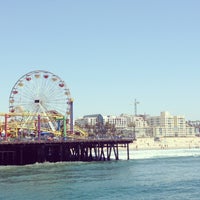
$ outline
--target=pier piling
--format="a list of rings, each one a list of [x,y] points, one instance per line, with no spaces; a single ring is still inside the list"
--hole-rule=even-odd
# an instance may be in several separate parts
[[[122,145],[120,147],[126,147],[127,155],[127,159],[129,159],[129,143],[132,143],[132,140],[128,139],[112,140],[107,140],[78,140],[56,141],[41,141],[19,142],[4,142],[0,143],[0,165],[23,165],[36,163],[51,162],[79,161],[108,161],[112,158],[119,161],[119,145]]]

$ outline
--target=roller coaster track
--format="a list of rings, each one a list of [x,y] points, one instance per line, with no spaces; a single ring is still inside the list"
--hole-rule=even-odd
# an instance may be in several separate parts
[[[37,124],[36,124],[38,113],[0,113],[1,120],[0,123],[0,129],[2,129],[3,131],[5,124],[5,117],[6,115],[9,119],[12,117],[22,117],[23,119],[23,121],[19,121],[14,118],[10,121],[10,119],[7,123],[8,128],[8,132],[14,134],[15,136],[18,134],[18,130],[23,129],[25,129],[35,131],[37,132]],[[80,127],[76,125],[75,124],[73,133],[70,133],[66,135],[71,138],[82,139],[88,138],[88,132],[84,130]],[[46,123],[51,119],[54,120],[59,120],[59,119],[63,120],[65,118],[64,117],[60,115],[49,114],[47,115],[42,113],[40,114],[41,118],[41,124]],[[64,133],[61,131],[53,130],[48,128],[42,127],[40,129],[41,132],[50,132],[54,133],[56,136],[60,136]],[[30,116],[37,117],[35,118],[31,118],[30,120]]]
[[[79,127],[80,126],[75,125],[74,127],[74,131],[75,133],[79,133],[80,135],[80,137],[84,137],[84,138],[88,137],[88,132]]]

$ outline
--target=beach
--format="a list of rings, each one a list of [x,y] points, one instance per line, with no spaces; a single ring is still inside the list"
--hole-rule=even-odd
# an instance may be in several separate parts
[[[157,138],[157,140],[156,140],[153,138],[137,138],[137,140],[130,144],[130,150],[138,150],[163,149],[187,149],[196,148],[200,148],[200,137],[195,137],[195,136],[193,137],[169,137]]]

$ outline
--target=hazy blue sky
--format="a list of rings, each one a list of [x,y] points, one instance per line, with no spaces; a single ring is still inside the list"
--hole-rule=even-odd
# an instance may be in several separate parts
[[[100,113],[104,115],[125,113],[130,114],[134,113],[134,107],[133,103],[135,98],[140,102],[138,106],[138,113],[142,114],[159,115],[161,111],[168,111],[174,115],[185,115],[186,119],[196,120],[200,118],[200,0],[194,0],[76,0],[36,0],[32,1],[22,0],[1,0],[0,5],[0,45],[1,93],[0,112],[8,111],[8,101],[11,90],[16,81],[25,74],[38,69],[50,71],[63,79],[67,84],[74,99],[74,112],[75,118],[88,114]]]

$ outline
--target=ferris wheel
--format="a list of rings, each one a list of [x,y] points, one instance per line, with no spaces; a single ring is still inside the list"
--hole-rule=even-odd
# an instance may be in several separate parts
[[[70,100],[71,102],[70,90],[62,79],[56,75],[50,72],[41,70],[36,70],[38,71],[33,71],[28,73],[24,75],[16,82],[11,91],[9,98],[9,111],[14,114],[19,113],[23,114],[20,120],[23,121],[25,127],[26,122],[35,121],[36,115],[40,115],[45,118],[48,125],[52,131],[56,131],[56,125],[54,120],[52,120],[56,118],[51,116],[64,116],[68,118],[70,114]]]

